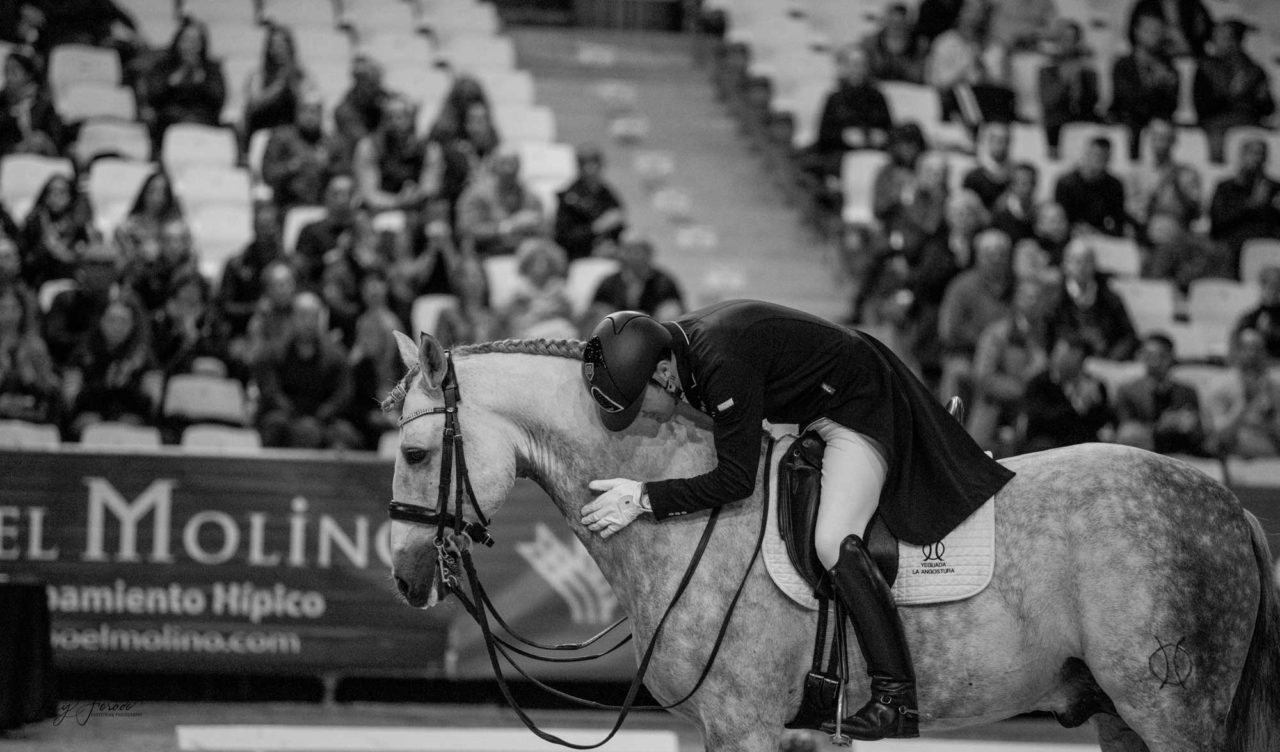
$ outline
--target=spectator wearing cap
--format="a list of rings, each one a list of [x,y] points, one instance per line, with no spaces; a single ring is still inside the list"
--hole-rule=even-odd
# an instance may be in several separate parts
[[[1052,33],[1059,16],[1054,0],[992,0],[991,33],[993,40],[1011,50],[1034,50]]]
[[[439,145],[420,138],[415,134],[415,107],[406,99],[398,94],[384,98],[382,119],[378,127],[359,140],[352,160],[359,198],[363,206],[373,213],[389,211],[420,211],[427,200],[439,192],[443,157]]]
[[[983,331],[991,324],[1008,315],[1012,287],[1010,239],[1002,230],[986,229],[978,233],[973,241],[974,253],[973,266],[957,275],[948,285],[938,312],[938,334],[943,353],[940,393],[945,399],[958,394],[967,400],[972,396],[972,368],[976,349]]]
[[[215,359],[225,371],[228,362],[226,325],[211,306],[209,285],[195,269],[188,268],[175,275],[171,281],[169,294],[161,309],[153,315],[152,330],[157,363],[166,376],[191,373],[200,359]]]
[[[1113,92],[1110,113],[1113,120],[1127,127],[1130,133],[1130,158],[1138,158],[1141,133],[1155,119],[1171,121],[1179,103],[1180,75],[1167,51],[1165,41],[1166,23],[1158,14],[1146,13],[1135,18],[1133,30],[1133,45],[1130,54],[1116,59],[1112,71]]]
[[[1253,459],[1280,455],[1280,383],[1269,371],[1264,339],[1258,331],[1245,327],[1233,333],[1229,358],[1230,372],[1211,386],[1204,406],[1209,428],[1208,448],[1212,454]]]
[[[1239,148],[1238,167],[1235,175],[1220,182],[1215,189],[1210,206],[1211,237],[1226,244],[1232,254],[1233,267],[1238,266],[1240,251],[1245,241],[1254,238],[1280,238],[1280,183],[1266,174],[1269,152],[1267,143],[1259,138],[1250,138],[1243,141]]]
[[[24,271],[28,282],[35,290],[49,280],[73,277],[84,246],[90,239],[91,216],[88,203],[78,191],[76,183],[67,175],[55,174],[49,178],[39,193],[23,227],[19,244],[24,256]]]
[[[1076,168],[1059,178],[1054,193],[1055,201],[1065,209],[1069,222],[1074,226],[1085,226],[1097,232],[1115,236],[1123,236],[1128,220],[1125,210],[1125,191],[1123,183],[1109,171],[1112,147],[1111,141],[1105,137],[1096,137],[1090,141]]]
[[[923,83],[924,69],[927,46],[915,32],[909,10],[905,4],[896,2],[885,8],[883,21],[879,29],[863,39],[862,44],[871,78],[880,81],[900,81],[919,84]]]
[[[153,65],[145,79],[142,118],[151,125],[153,143],[158,154],[164,133],[171,124],[192,123],[211,126],[218,125],[226,97],[225,82],[221,64],[209,55],[207,26],[188,16],[178,28],[168,49]]]
[[[348,246],[353,242],[357,215],[355,181],[350,175],[338,174],[329,178],[323,195],[324,217],[303,227],[299,233],[294,258],[300,280],[305,287],[318,287],[322,275],[325,255],[339,246]]]
[[[963,177],[962,186],[978,195],[987,209],[992,210],[997,200],[1007,191],[1012,179],[1011,132],[1008,123],[993,122],[983,125],[980,131],[980,143],[977,156],[979,163]]]
[[[356,54],[351,61],[351,85],[333,111],[335,141],[341,151],[339,163],[351,164],[358,142],[379,127],[382,118],[384,101],[391,94],[383,85],[383,71],[381,65],[366,54]]]
[[[61,367],[67,364],[72,356],[84,343],[110,301],[119,281],[118,258],[112,249],[101,243],[88,243],[75,271],[76,286],[59,293],[54,297],[44,318],[44,337],[56,365]]]
[[[506,323],[511,336],[525,338],[567,339],[576,336],[578,328],[574,325],[572,306],[567,293],[567,257],[564,251],[552,241],[542,238],[528,238],[520,242],[516,255],[518,279],[516,291],[510,304],[499,313]]]
[[[1055,32],[1046,44],[1048,59],[1038,72],[1038,89],[1047,144],[1052,154],[1057,155],[1062,127],[1069,122],[1095,122],[1099,120],[1098,112],[1099,96],[1098,73],[1092,52],[1083,42],[1082,30],[1077,22],[1067,19],[1057,21]]]
[[[1148,224],[1146,234],[1148,245],[1145,277],[1170,280],[1185,294],[1191,283],[1196,279],[1232,277],[1234,271],[1228,254],[1224,248],[1209,239],[1186,229],[1182,217],[1174,213],[1161,211],[1153,214]]]
[[[810,168],[824,180],[829,176],[839,176],[844,152],[859,149],[880,149],[884,147],[893,124],[887,101],[871,77],[866,55],[859,46],[845,46],[836,55],[837,75],[835,87],[827,97],[821,111],[816,139],[809,148],[806,160]]]
[[[1044,323],[1043,286],[1038,280],[1028,279],[1016,282],[1010,309],[1006,315],[985,327],[979,337],[973,360],[972,377],[974,396],[967,426],[969,433],[981,447],[1004,454],[1012,453],[1016,448],[1013,438],[1001,438],[1015,432],[1026,388],[1031,378],[1047,367],[1047,349]]]
[[[1262,336],[1268,358],[1280,359],[1280,266],[1266,266],[1260,273],[1260,293],[1258,305],[1241,316],[1235,327],[1235,331],[1247,328],[1255,330]]]
[[[1145,373],[1140,377],[1119,387],[1116,402],[1117,423],[1116,442],[1166,454],[1187,454],[1198,455],[1203,453],[1204,434],[1197,391],[1192,387],[1171,377],[1171,372],[1176,359],[1173,341],[1166,334],[1154,333],[1144,338],[1139,354]]]
[[[685,311],[682,295],[674,278],[665,271],[653,265],[654,247],[649,240],[637,237],[627,237],[620,242],[617,254],[620,266],[618,271],[604,278],[594,294],[593,309],[585,319],[594,322],[613,312],[624,310],[641,311],[658,320],[675,320]]]
[[[51,357],[39,331],[35,299],[20,286],[12,284],[0,287],[0,420],[19,420],[38,423],[54,422],[57,418],[60,383]],[[7,244],[10,251],[17,250],[6,240],[0,240],[0,248]]]
[[[992,226],[1004,232],[1015,245],[1021,241],[1034,235],[1035,226],[1036,196],[1039,172],[1032,163],[1021,162],[1013,165],[1008,186],[992,205]]]
[[[1123,302],[1097,270],[1095,250],[1085,239],[1078,238],[1069,244],[1064,255],[1062,288],[1057,297],[1057,304],[1048,320],[1050,339],[1055,342],[1068,337],[1078,337],[1084,341],[1093,355],[1112,360],[1129,360],[1137,347],[1137,334]]]
[[[20,153],[56,156],[63,146],[64,126],[55,108],[53,100],[43,80],[37,61],[31,56],[19,51],[13,51],[6,56],[4,66],[4,86],[0,90],[0,154]]]
[[[158,380],[147,315],[140,302],[127,294],[112,298],[91,330],[85,343],[72,358],[64,377],[64,398],[70,406],[70,436],[79,437],[87,426],[106,421],[145,425],[152,424],[156,407],[152,387]]]
[[[1028,381],[1023,396],[1023,418],[1026,427],[1023,451],[1030,452],[1095,441],[1103,437],[1100,432],[1114,420],[1105,385],[1084,369],[1084,361],[1091,353],[1089,342],[1079,336],[1067,336],[1056,341],[1052,348],[1047,368]]]
[[[324,305],[316,294],[305,292],[296,295],[291,304],[291,323],[279,344],[268,351],[257,369],[257,381],[261,391],[258,425],[265,446],[315,449],[322,448],[354,448],[361,445],[362,437],[343,417],[351,398],[351,374],[345,350],[328,335]]]
[[[466,245],[482,257],[497,254],[512,253],[524,239],[539,234],[543,223],[543,211],[539,199],[521,183],[519,157],[514,154],[499,154],[492,159],[487,169],[480,170],[460,198],[458,204],[456,231]]]
[[[168,175],[161,169],[157,169],[144,181],[128,214],[116,229],[114,239],[124,265],[142,264],[155,260],[160,254],[162,228],[169,222],[182,219],[182,208],[175,195]]]
[[[272,202],[263,201],[255,204],[253,213],[254,237],[241,253],[228,260],[218,287],[214,305],[219,317],[227,328],[229,337],[243,337],[263,291],[263,273],[267,266],[283,256],[281,244],[281,229],[278,210]]]
[[[307,74],[298,57],[292,32],[285,26],[269,23],[265,33],[259,68],[251,72],[244,83],[244,98],[243,133],[246,144],[250,136],[259,130],[274,128],[292,123],[309,82]]]
[[[1216,161],[1223,161],[1226,132],[1234,127],[1263,125],[1265,120],[1276,111],[1268,74],[1244,50],[1242,44],[1245,33],[1255,28],[1237,18],[1219,22],[1214,29],[1212,54],[1200,61],[1194,76],[1193,99],[1199,123],[1208,136],[1212,158]]]
[[[263,155],[262,170],[263,180],[272,190],[272,199],[283,212],[295,206],[321,204],[325,183],[333,175],[349,171],[349,163],[342,164],[342,149],[323,129],[323,102],[311,91],[305,91],[300,97],[294,119],[272,129]]]
[[[1128,37],[1131,44],[1136,44],[1136,39],[1142,32],[1138,29],[1144,16],[1154,16],[1162,21],[1162,43],[1172,55],[1202,58],[1213,31],[1213,19],[1201,0],[1137,0],[1130,13]]]
[[[620,200],[603,177],[604,159],[599,149],[585,146],[577,151],[578,176],[569,186],[557,194],[557,207],[554,224],[554,240],[567,252],[570,261],[592,255],[599,241],[617,238],[625,224],[625,213]]]

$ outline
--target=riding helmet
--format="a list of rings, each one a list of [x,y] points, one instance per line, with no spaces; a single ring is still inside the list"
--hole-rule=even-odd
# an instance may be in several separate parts
[[[663,353],[671,348],[671,335],[662,325],[647,315],[636,311],[623,311],[608,315],[595,327],[584,351],[583,378],[603,423],[610,431],[621,431],[630,426],[641,409],[645,390]]]

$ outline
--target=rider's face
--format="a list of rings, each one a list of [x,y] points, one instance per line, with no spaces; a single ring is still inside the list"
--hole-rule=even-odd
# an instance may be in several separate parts
[[[669,361],[661,361],[656,368],[651,382],[645,391],[641,413],[649,416],[661,423],[669,422],[675,415],[679,401],[675,395],[657,385],[665,384],[669,381],[678,386],[673,367]]]

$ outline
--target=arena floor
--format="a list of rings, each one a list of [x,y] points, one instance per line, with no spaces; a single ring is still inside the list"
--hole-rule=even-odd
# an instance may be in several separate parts
[[[0,734],[0,746],[15,752],[170,752],[179,751],[262,752],[351,752],[371,750],[386,752],[539,752],[561,748],[542,742],[523,728],[507,708],[484,705],[357,704],[245,703],[170,703],[140,702],[89,711],[84,703],[64,703],[65,716]],[[1070,752],[1098,749],[1090,728],[1064,730],[1050,719],[1024,718],[912,741],[859,744],[853,748],[873,752],[1031,752],[1035,750]],[[650,712],[631,716],[622,731],[605,749],[615,752],[703,752],[702,743],[694,727],[670,715]],[[537,721],[550,729],[567,731],[572,741],[595,742],[612,725],[613,715],[598,712],[548,711],[532,713]],[[836,749],[821,742],[817,749]]]

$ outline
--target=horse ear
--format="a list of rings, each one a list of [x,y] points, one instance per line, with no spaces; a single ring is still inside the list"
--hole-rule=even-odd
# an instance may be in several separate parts
[[[418,354],[420,369],[423,374],[429,388],[433,390],[439,388],[443,382],[447,369],[447,361],[445,351],[438,341],[431,335],[424,332],[421,336]]]
[[[411,369],[418,363],[419,355],[419,349],[410,337],[400,331],[396,330],[393,332],[403,364],[406,369]]]

